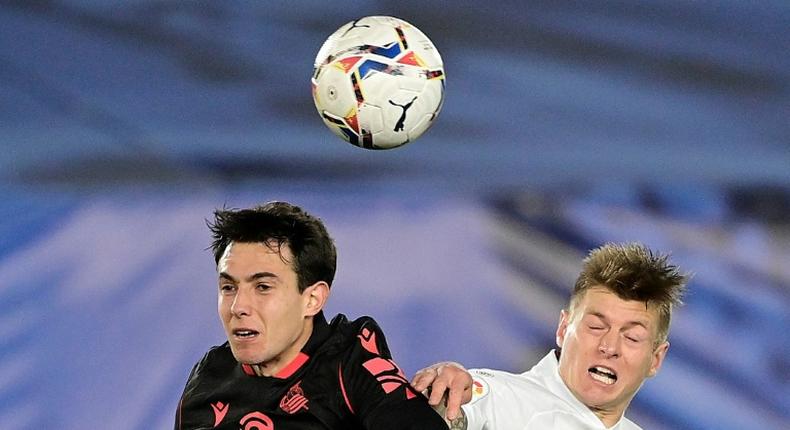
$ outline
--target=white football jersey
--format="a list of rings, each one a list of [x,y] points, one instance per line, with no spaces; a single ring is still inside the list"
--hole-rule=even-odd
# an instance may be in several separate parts
[[[473,396],[471,402],[463,406],[468,422],[468,430],[544,430],[548,429],[597,430],[607,429],[597,416],[574,396],[561,379],[558,370],[558,361],[553,350],[530,370],[521,374],[515,374],[502,371],[485,369],[470,369],[473,380]],[[608,430],[642,430],[635,424],[623,416],[620,421]]]

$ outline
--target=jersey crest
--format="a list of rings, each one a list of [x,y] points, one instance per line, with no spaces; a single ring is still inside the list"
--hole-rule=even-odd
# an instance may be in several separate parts
[[[302,409],[308,410],[308,400],[305,396],[304,392],[300,385],[302,381],[299,381],[289,389],[285,396],[281,400],[279,405],[281,409],[289,414],[293,414]]]

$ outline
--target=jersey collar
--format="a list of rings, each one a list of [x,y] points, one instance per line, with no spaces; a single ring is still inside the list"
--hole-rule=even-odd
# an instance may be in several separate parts
[[[287,379],[295,373],[307,363],[313,354],[326,339],[329,333],[329,326],[322,311],[321,311],[313,317],[313,332],[305,345],[296,357],[276,374],[271,377],[281,379]],[[243,372],[249,376],[264,376],[259,366],[254,364],[241,364]]]
[[[562,350],[551,350],[533,369],[537,375],[544,380],[545,386],[552,392],[559,397],[564,399],[569,404],[583,417],[592,424],[595,423],[596,428],[606,428],[597,416],[588,407],[578,400],[564,382],[559,373],[559,358]],[[620,424],[623,420],[622,415],[617,423],[607,430],[614,430],[619,428]]]

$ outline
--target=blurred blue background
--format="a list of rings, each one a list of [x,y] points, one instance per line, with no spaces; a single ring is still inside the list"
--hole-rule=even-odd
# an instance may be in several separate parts
[[[209,346],[223,342],[215,301],[215,276],[205,221],[218,206],[242,207],[280,198],[297,203],[325,220],[339,247],[339,270],[327,312],[375,316],[385,330],[395,357],[407,374],[436,361],[452,359],[470,366],[525,371],[553,346],[556,323],[586,251],[607,241],[641,241],[672,256],[675,263],[695,274],[685,304],[674,317],[669,355],[660,374],[646,383],[628,413],[646,429],[786,429],[790,427],[790,111],[790,7],[787,2],[656,0],[447,2],[403,1],[110,1],[0,0],[0,425],[4,429],[169,429],[190,367]],[[314,57],[323,40],[342,24],[365,15],[393,15],[415,24],[433,40],[445,60],[447,92],[444,108],[433,128],[417,141],[397,150],[370,152],[350,146],[326,130],[312,104],[309,81]]]

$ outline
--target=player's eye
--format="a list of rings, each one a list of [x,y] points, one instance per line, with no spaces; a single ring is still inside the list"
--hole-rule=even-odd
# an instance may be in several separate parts
[[[637,343],[641,341],[641,339],[635,336],[631,335],[626,335],[625,337],[628,341],[632,342]]]
[[[236,288],[235,285],[231,284],[220,284],[219,288],[221,292],[225,293],[229,293],[235,291]]]
[[[273,288],[269,285],[265,284],[257,284],[256,287],[257,290],[263,292],[265,292],[270,290]]]

